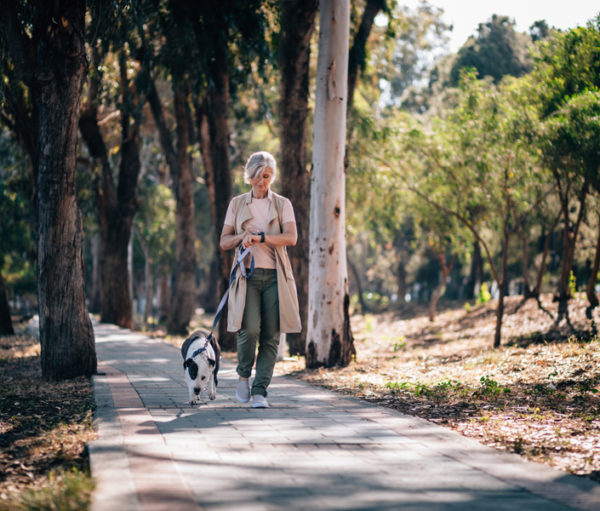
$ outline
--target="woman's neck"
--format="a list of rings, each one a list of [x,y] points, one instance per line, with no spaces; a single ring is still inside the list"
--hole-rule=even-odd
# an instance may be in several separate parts
[[[252,192],[253,199],[254,198],[259,199],[263,199],[267,197],[268,193],[268,191],[263,193],[261,196],[261,192],[257,192],[253,187]]]

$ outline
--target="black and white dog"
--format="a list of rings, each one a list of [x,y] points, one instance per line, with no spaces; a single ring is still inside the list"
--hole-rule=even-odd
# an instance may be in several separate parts
[[[210,401],[216,399],[216,389],[218,382],[217,376],[219,367],[220,349],[218,342],[212,337],[207,341],[209,333],[203,330],[197,330],[190,335],[183,343],[181,350],[184,361],[183,365],[185,374],[185,378],[189,394],[189,405],[198,404],[200,399],[199,394],[207,390]]]

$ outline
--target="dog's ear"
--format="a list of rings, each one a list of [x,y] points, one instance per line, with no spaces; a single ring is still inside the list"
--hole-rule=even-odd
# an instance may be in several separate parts
[[[192,380],[196,380],[198,373],[198,365],[192,360],[194,359],[188,359],[189,363],[188,365],[188,369],[189,375]]]
[[[208,362],[211,367],[214,367],[216,365],[216,361],[214,359],[208,358]]]

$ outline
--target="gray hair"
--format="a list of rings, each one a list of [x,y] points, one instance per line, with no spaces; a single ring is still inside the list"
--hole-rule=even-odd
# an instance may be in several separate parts
[[[251,180],[260,177],[266,167],[272,168],[273,174],[271,183],[275,180],[277,168],[275,159],[269,152],[261,151],[251,154],[247,161],[244,168],[244,182],[251,185]]]

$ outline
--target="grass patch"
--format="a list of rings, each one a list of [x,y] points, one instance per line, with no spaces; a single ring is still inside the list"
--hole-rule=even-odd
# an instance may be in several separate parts
[[[49,474],[47,483],[39,488],[27,488],[11,495],[4,501],[0,501],[0,511],[39,511],[43,510],[54,511],[81,511],[89,508],[92,493],[94,486],[88,470],[82,472],[74,467],[71,471],[59,470],[53,471]]]

